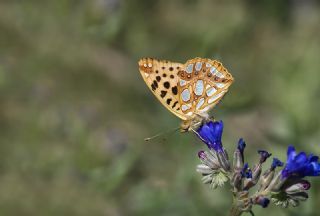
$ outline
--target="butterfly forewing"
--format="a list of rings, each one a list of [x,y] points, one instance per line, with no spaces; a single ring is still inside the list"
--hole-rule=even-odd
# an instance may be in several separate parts
[[[178,71],[182,69],[183,64],[171,62],[170,61],[158,60],[150,58],[144,58],[139,61],[139,69],[142,76],[144,80],[150,89],[158,99],[167,109],[180,118],[186,121],[189,117],[182,112],[181,107],[179,102],[178,87],[179,78],[178,75]]]
[[[231,74],[223,67],[221,63],[215,60],[205,59],[200,58],[196,58],[187,61],[183,67],[178,73],[179,78],[178,91],[180,96],[179,101],[181,105],[181,109],[184,114],[193,118],[197,114],[206,113],[213,107],[218,103],[228,90],[229,87],[233,81]]]

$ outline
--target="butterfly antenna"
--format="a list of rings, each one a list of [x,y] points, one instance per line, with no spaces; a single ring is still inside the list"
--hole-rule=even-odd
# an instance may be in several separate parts
[[[147,141],[149,141],[162,136],[170,133],[172,134],[179,130],[181,128],[179,127],[163,132],[159,133],[153,136],[145,138],[144,140]]]

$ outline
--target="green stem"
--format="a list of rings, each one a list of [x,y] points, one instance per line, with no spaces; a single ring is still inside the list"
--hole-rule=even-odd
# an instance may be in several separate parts
[[[229,213],[229,216],[238,216],[242,215],[242,213],[246,211],[249,212],[251,209],[251,204],[248,191],[242,191],[240,192],[234,192],[233,195],[233,199],[232,206]]]
[[[243,212],[239,207],[236,202],[233,202],[232,206],[230,210],[229,216],[240,216]]]

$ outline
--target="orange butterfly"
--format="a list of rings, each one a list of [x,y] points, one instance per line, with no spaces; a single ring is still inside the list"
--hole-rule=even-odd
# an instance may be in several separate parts
[[[143,58],[138,62],[141,75],[148,86],[161,103],[170,111],[178,117],[183,120],[181,127],[181,132],[184,132],[194,130],[209,118],[208,112],[218,103],[227,92],[229,87],[233,81],[232,75],[225,69],[221,63],[215,60],[199,58],[190,59],[184,64],[150,58]]]

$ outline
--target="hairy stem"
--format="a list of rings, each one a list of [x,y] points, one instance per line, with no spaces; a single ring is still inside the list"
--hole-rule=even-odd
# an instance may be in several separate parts
[[[243,212],[248,211],[248,213],[251,209],[251,202],[250,200],[248,191],[243,191],[239,192],[234,192],[233,195],[233,199],[232,206],[229,213],[229,216],[238,216],[242,215]]]
[[[230,210],[229,216],[240,216],[243,212],[239,207],[237,204],[237,202],[233,202],[232,206]]]

